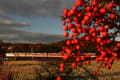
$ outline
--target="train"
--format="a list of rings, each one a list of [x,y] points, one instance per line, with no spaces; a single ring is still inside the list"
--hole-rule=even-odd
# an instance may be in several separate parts
[[[25,58],[30,57],[57,57],[55,58],[59,57],[63,57],[64,56],[59,53],[6,53],[6,58],[10,58],[17,57],[15,58],[20,57],[27,57]],[[96,53],[81,53],[80,57],[81,56],[84,56],[88,54],[91,56],[89,57],[96,57]]]

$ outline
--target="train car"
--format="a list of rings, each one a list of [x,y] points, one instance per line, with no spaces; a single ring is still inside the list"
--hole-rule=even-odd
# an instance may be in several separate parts
[[[38,59],[37,60],[45,58],[60,58],[60,59],[64,56],[59,53],[6,53],[6,58],[10,60],[14,59],[19,60],[29,60],[36,59],[34,60]],[[89,52],[90,57],[92,58],[96,57],[96,53],[90,53]],[[85,56],[89,53],[82,53],[81,54],[80,56]]]

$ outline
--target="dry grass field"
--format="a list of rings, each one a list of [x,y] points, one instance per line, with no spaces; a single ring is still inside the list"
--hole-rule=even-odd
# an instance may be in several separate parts
[[[111,70],[107,70],[107,69],[102,67],[100,71],[100,76],[97,76],[97,77],[92,74],[94,70],[95,72],[99,66],[98,65],[94,60],[93,60],[90,65],[83,64],[83,67],[81,68],[78,67],[74,69],[72,69],[72,72],[69,72],[71,67],[68,63],[66,66],[66,72],[64,73],[60,73],[59,70],[59,63],[55,63],[51,62],[47,63],[46,61],[5,61],[3,62],[2,71],[2,76],[1,74],[2,79],[0,80],[8,80],[5,78],[9,77],[9,80],[57,80],[54,78],[58,75],[61,75],[64,79],[65,80],[120,80],[120,61],[114,63]]]

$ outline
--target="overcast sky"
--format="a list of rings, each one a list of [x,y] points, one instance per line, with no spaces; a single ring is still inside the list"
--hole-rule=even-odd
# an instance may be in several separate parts
[[[63,34],[64,33],[61,19],[60,18],[60,17],[63,13],[64,8],[70,8],[73,6],[74,2],[74,0],[0,0],[0,40],[4,40],[6,42],[52,42],[62,40],[64,39]]]
[[[4,40],[6,42],[41,42],[53,42],[65,39],[63,36],[64,31],[63,30],[62,21],[60,18],[61,15],[62,17],[63,11],[66,8],[71,9],[74,4],[74,0],[0,0],[0,40]]]

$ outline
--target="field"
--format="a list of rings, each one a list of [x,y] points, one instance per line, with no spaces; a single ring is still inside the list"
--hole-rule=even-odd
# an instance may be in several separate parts
[[[3,62],[2,71],[2,75],[0,76],[2,79],[0,80],[7,80],[8,77],[9,79],[10,80],[55,80],[56,76],[61,75],[64,79],[65,80],[120,80],[120,61],[116,62],[113,65],[111,70],[107,70],[107,69],[102,67],[100,71],[100,76],[97,76],[97,77],[93,75],[93,71],[96,71],[99,66],[98,65],[93,59],[90,65],[83,64],[83,67],[78,67],[74,69],[71,68],[70,64],[66,64],[66,66],[65,73],[60,73],[59,70],[59,61],[58,63],[56,62],[57,63],[53,62],[41,61],[30,60],[32,61],[5,61]]]

